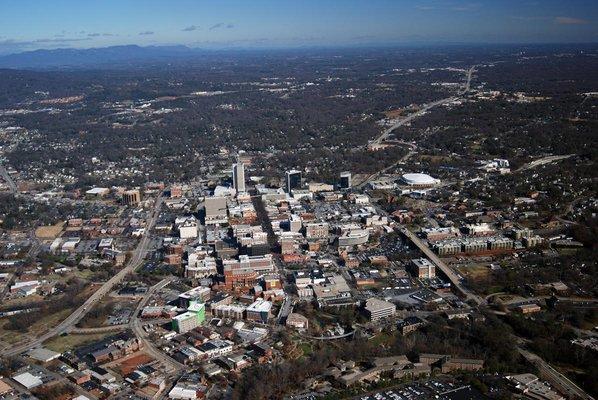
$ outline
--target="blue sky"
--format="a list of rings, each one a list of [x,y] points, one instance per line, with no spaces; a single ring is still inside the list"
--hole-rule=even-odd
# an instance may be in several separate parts
[[[218,48],[237,47],[275,47],[456,42],[489,43],[598,42],[598,0],[488,0],[484,1],[430,0],[157,0],[0,0],[0,54],[42,48],[73,47],[83,48],[125,44],[153,45],[182,44],[194,47]]]

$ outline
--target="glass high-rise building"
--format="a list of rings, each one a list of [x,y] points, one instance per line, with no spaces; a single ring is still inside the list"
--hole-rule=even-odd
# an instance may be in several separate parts
[[[296,170],[291,170],[286,172],[286,188],[288,193],[290,193],[293,189],[297,189],[301,187],[302,181],[302,176],[300,171]]]

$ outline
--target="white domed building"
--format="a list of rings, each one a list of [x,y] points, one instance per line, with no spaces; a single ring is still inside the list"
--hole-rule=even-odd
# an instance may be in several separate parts
[[[408,173],[401,176],[401,182],[405,185],[415,188],[425,188],[432,187],[439,184],[440,180],[433,177],[427,174],[421,173]]]

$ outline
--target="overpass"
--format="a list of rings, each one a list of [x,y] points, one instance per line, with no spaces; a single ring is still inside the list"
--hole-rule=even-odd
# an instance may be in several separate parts
[[[472,301],[478,305],[482,305],[485,304],[485,300],[468,289],[463,285],[459,277],[453,272],[451,268],[442,261],[419,237],[404,226],[399,224],[399,231],[416,246],[437,268],[441,270],[451,283],[452,287],[467,300]]]

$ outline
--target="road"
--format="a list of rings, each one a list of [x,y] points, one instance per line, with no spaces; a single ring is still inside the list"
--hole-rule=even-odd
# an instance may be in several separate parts
[[[162,289],[174,280],[174,276],[170,276],[162,280],[148,290],[147,291],[139,302],[133,314],[132,320],[136,318],[140,313],[147,303],[153,294],[157,291]]]
[[[451,268],[447,265],[415,234],[401,224],[397,224],[400,232],[408,239],[439,269],[444,273],[451,283],[454,289],[468,300],[472,301],[479,306],[487,304],[485,299],[471,291],[462,284],[458,276],[453,272]],[[379,214],[388,217],[388,213],[383,209],[377,206],[375,206]]]
[[[103,333],[118,332],[126,329],[130,326],[127,324],[120,324],[116,325],[105,326],[92,328],[80,328],[74,327],[69,330],[69,334],[88,335]]]
[[[36,339],[35,340],[6,349],[3,352],[5,356],[14,356],[39,346],[47,340],[53,337],[67,332],[82,319],[89,310],[101,299],[107,294],[129,274],[135,271],[141,264],[147,251],[150,240],[150,232],[153,228],[159,215],[161,206],[164,198],[160,195],[156,200],[145,230],[143,236],[126,266],[106,282],[88,298],[85,302],[58,325]]]
[[[97,397],[86,391],[81,386],[77,385],[68,379],[64,376],[45,367],[44,365],[36,364],[35,368],[41,370],[44,374],[48,376],[55,382],[59,382],[69,387],[75,391],[78,395],[82,395],[91,400],[97,400]],[[12,386],[15,390],[24,395],[22,398],[29,398],[30,392],[25,387],[20,384],[15,382]],[[16,357],[16,359],[24,365],[28,365],[33,364],[31,358],[25,357]],[[5,397],[0,397],[3,399]],[[9,396],[9,398],[13,398]]]
[[[175,277],[168,277],[151,287],[140,301],[131,319],[130,326],[136,336],[140,339],[144,346],[144,351],[159,361],[173,372],[180,373],[186,369],[185,365],[175,360],[165,353],[156,348],[152,342],[148,340],[142,326],[142,321],[138,318],[141,311],[154,293],[168,285]]]
[[[465,297],[479,305],[485,304],[485,300],[479,296],[470,291],[462,285],[458,276],[424,243],[413,233],[409,231],[406,227],[399,225],[400,231],[418,247],[448,278],[455,289]],[[466,93],[470,90],[472,77],[475,70],[476,64],[468,69],[465,83],[458,96],[453,96],[430,103],[424,106],[421,110],[406,117],[384,131],[372,144],[379,144],[388,137],[388,136],[394,129],[407,123],[436,106],[454,101]],[[397,164],[405,161],[415,154],[415,144],[408,144],[412,146],[410,152],[392,165],[376,173],[371,175],[355,187],[361,188],[370,181],[383,173]]]
[[[387,167],[375,173],[370,175],[363,181],[357,185],[356,184],[354,188],[361,189],[370,182],[377,179],[386,173],[397,165],[405,162],[414,155],[417,154],[416,148],[418,147],[414,144],[403,142],[400,143],[410,146],[411,150],[404,156],[402,157],[394,163]]]
[[[291,294],[289,293],[285,293],[285,298],[281,307],[278,314],[277,318],[278,324],[282,324],[286,322],[286,319],[291,312],[293,307],[293,298]]]
[[[577,222],[568,220],[564,218],[567,214],[572,213],[575,207],[580,201],[585,199],[584,195],[576,198],[573,201],[568,204],[564,212],[558,216],[556,216],[556,219],[565,224],[570,225],[578,225],[578,223]]]
[[[465,83],[462,89],[457,96],[453,96],[425,104],[421,109],[400,120],[382,132],[383,133],[368,145],[370,146],[375,145],[379,145],[396,129],[404,125],[409,123],[416,118],[423,115],[431,109],[440,105],[447,104],[456,100],[461,96],[470,91],[472,77],[475,70],[476,64],[467,70]]]
[[[466,82],[464,86],[463,91],[459,94],[464,94],[470,91],[471,86],[471,82],[473,74],[477,65],[474,65],[468,69],[467,74]]]
[[[461,281],[457,275],[453,272],[451,268],[447,265],[415,234],[405,227],[401,225],[399,225],[401,233],[413,243],[429,259],[434,263],[437,268],[439,268],[450,281],[454,289],[461,293],[466,299],[474,302],[478,305],[482,305],[485,304],[485,300],[462,285]]]
[[[585,392],[569,379],[559,372],[538,356],[532,353],[518,347],[519,353],[529,362],[537,367],[541,375],[555,386],[559,390],[569,398],[577,398],[585,400],[594,400],[594,398]]]
[[[6,281],[4,285],[0,288],[0,302],[8,292],[11,286],[14,282],[15,275],[13,273],[9,273],[6,279]]]
[[[17,186],[16,184],[4,166],[0,164],[0,175],[6,183],[8,186],[11,193],[16,194],[17,192]]]
[[[568,155],[556,155],[544,157],[530,162],[524,165],[514,172],[521,172],[532,169],[537,167],[566,159],[571,157],[576,154],[570,154]]]
[[[456,100],[459,97],[455,96],[450,97],[446,98],[435,101],[434,102],[425,104],[421,109],[411,114],[406,117],[401,119],[391,126],[382,132],[382,134],[369,144],[369,146],[380,145],[383,141],[387,139],[390,134],[396,129],[411,122],[416,118],[423,115],[431,109],[440,105],[446,104]]]

